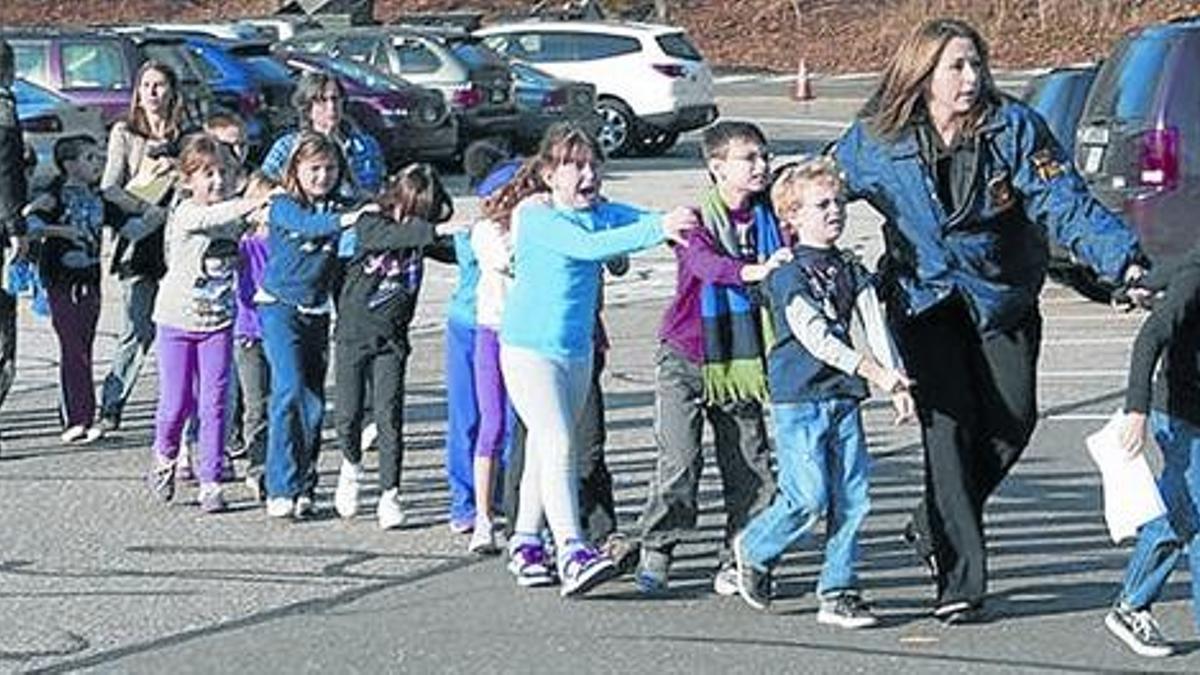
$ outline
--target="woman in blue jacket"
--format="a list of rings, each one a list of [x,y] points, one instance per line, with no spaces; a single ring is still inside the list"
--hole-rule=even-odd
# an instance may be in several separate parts
[[[865,199],[884,216],[885,252],[878,265],[889,317],[916,385],[925,454],[925,494],[904,534],[938,583],[934,615],[951,624],[976,618],[986,592],[986,563],[982,515],[986,502],[1025,448],[1036,422],[1036,369],[1042,326],[1037,300],[1048,268],[1047,237],[1052,237],[1108,280],[1130,279],[1142,273],[1138,243],[1126,225],[1093,198],[1042,120],[1031,108],[998,92],[988,68],[986,44],[976,30],[960,21],[940,19],[926,22],[907,39],[884,72],[875,93],[832,151],[847,180],[848,197]]]

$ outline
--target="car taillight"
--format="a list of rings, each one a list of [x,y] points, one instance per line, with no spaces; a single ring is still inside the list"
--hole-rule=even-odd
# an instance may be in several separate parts
[[[687,70],[683,65],[675,64],[653,64],[652,68],[658,72],[670,78],[681,78],[687,76]]]
[[[58,133],[62,131],[63,127],[61,119],[54,115],[41,115],[19,120],[22,131],[34,133]]]
[[[1162,129],[1154,129],[1143,133],[1140,140],[1138,173],[1141,186],[1174,189],[1179,185],[1180,161],[1180,132],[1175,126]]]
[[[484,101],[484,93],[482,89],[477,88],[473,83],[454,90],[451,102],[455,107],[464,108],[472,108],[480,104]]]
[[[238,112],[244,120],[248,120],[257,114],[261,108],[263,103],[261,95],[257,92],[244,92],[239,95],[237,103]]]

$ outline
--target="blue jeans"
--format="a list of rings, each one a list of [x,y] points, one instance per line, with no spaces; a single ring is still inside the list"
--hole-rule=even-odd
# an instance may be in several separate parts
[[[311,494],[317,483],[317,459],[320,449],[320,438],[324,409],[324,383],[328,359],[329,315],[303,314],[294,307],[281,302],[260,305],[264,351],[270,368],[270,385],[265,482],[268,496],[294,498],[302,494]]]
[[[764,570],[770,567],[785,550],[809,533],[822,516],[828,516],[824,563],[817,589],[818,595],[825,596],[859,588],[854,566],[858,557],[858,534],[870,507],[868,489],[870,461],[857,400],[848,397],[793,404],[772,404],[772,417],[775,433],[779,489],[770,505],[747,524],[741,535],[743,551],[751,565]]]
[[[447,323],[445,345],[445,369],[447,413],[446,453],[445,464],[450,494],[450,520],[455,523],[473,523],[475,517],[473,463],[480,418],[474,377],[476,326],[450,319]]]
[[[157,278],[138,276],[121,279],[124,320],[110,368],[102,386],[100,415],[119,419],[135,385],[146,356],[153,344],[156,328],[152,318],[159,285]]]
[[[1187,549],[1191,573],[1193,600],[1193,618],[1200,631],[1200,555],[1197,551],[1200,507],[1200,429],[1164,413],[1153,411],[1150,417],[1155,438],[1163,454],[1164,466],[1159,482],[1159,488],[1169,513],[1142,525],[1133,553],[1127,566],[1119,601],[1135,609],[1146,609],[1158,598],[1177,562]]]

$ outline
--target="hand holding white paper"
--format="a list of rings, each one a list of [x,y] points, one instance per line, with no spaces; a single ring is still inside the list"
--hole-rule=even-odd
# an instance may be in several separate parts
[[[1117,543],[1134,536],[1140,526],[1166,513],[1166,509],[1144,452],[1131,456],[1125,452],[1120,439],[1124,413],[1118,410],[1101,429],[1087,437],[1085,442],[1089,453],[1101,472],[1102,478],[1105,520],[1112,540]]]

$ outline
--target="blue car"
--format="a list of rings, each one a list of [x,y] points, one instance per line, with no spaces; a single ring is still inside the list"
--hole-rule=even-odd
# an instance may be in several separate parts
[[[208,36],[188,34],[185,39],[188,48],[194,58],[195,65],[213,91],[216,107],[236,113],[246,123],[247,137],[251,157],[257,159],[280,128],[276,126],[270,109],[277,106],[288,107],[287,99],[278,102],[268,95],[267,86],[278,86],[278,82],[267,84],[258,72],[235,53],[239,46],[235,43]],[[289,78],[284,87],[293,86]]]
[[[579,125],[595,137],[604,122],[595,109],[595,88],[593,84],[559,79],[541,70],[523,63],[511,62],[509,66],[514,78],[514,95],[519,115],[519,122],[516,140],[521,150],[528,152],[535,148],[548,127],[557,122],[569,121]]]
[[[48,89],[19,78],[14,81],[12,88],[25,141],[34,149],[38,160],[36,176],[44,179],[56,173],[52,157],[54,141],[63,136],[83,133],[90,135],[103,145],[107,138],[101,112],[98,108],[77,106],[68,99]]]

